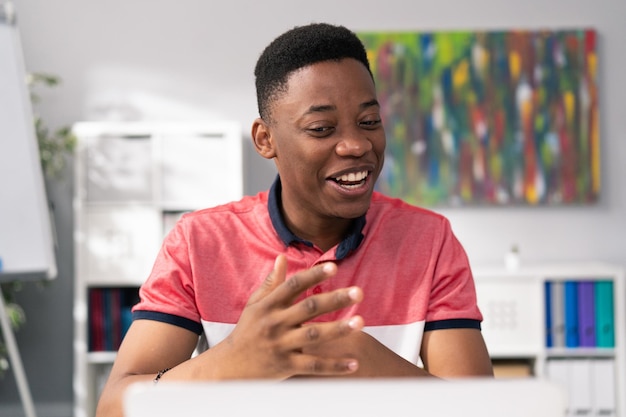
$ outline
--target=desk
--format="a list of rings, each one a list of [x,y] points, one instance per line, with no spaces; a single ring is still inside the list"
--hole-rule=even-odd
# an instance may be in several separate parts
[[[420,416],[455,417],[463,416],[498,417],[556,417],[565,415],[566,404],[564,392],[557,386],[547,381],[529,378],[504,380],[468,378],[450,381],[417,379],[336,379],[294,380],[285,382],[241,381],[195,383],[163,381],[156,385],[152,383],[140,383],[130,386],[126,393],[124,403],[126,417],[169,417],[173,416],[198,417],[212,415],[223,417],[294,417],[312,417],[349,416],[370,417],[393,416],[397,417]]]

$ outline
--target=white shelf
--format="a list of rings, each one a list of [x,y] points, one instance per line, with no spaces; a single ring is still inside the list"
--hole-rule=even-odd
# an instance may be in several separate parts
[[[93,417],[100,392],[116,356],[116,351],[89,351],[90,315],[96,314],[89,304],[90,289],[95,289],[138,288],[148,276],[162,241],[181,213],[216,205],[239,199],[243,196],[243,170],[242,135],[239,123],[223,122],[195,122],[165,123],[143,122],[86,122],[77,124],[72,128],[78,139],[75,163],[75,197],[74,201],[75,223],[75,286],[74,305],[75,333],[74,347],[75,355],[74,383],[75,400],[74,417]]]
[[[87,362],[91,364],[112,364],[117,356],[117,351],[102,351],[100,352],[89,352],[86,356]]]
[[[601,358],[612,358],[619,354],[615,348],[585,348],[581,347],[573,348],[564,348],[561,347],[557,348],[546,348],[545,354],[548,358],[553,357],[553,358],[564,357],[578,357]]]
[[[473,267],[479,305],[484,317],[482,331],[492,359],[531,359],[535,376],[548,378],[564,385],[571,397],[569,415],[601,415],[626,417],[626,316],[625,307],[626,297],[624,269],[605,263],[570,262],[524,265],[512,271],[499,266],[487,266]],[[547,346],[547,303],[546,283],[582,282],[590,281],[595,284],[601,281],[612,283],[613,295],[613,329],[614,347],[562,346]],[[613,409],[603,409],[580,398],[601,398],[605,392],[614,392]],[[600,394],[591,381],[598,378],[598,373],[607,375],[602,381],[604,391]],[[607,372],[607,368],[615,371]]]

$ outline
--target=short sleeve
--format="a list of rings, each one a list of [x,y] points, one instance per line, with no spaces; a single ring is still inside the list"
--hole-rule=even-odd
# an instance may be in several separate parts
[[[439,251],[435,266],[430,298],[426,320],[425,330],[432,330],[450,328],[479,328],[483,317],[478,307],[474,282],[468,258],[464,249],[452,231],[449,221],[443,217],[443,225]]]
[[[198,334],[202,332],[200,317],[195,300],[195,290],[189,252],[189,240],[185,232],[184,215],[164,240],[156,259],[152,270],[148,278],[141,287],[139,292],[140,300],[133,308],[133,319],[150,319],[165,322],[186,328]]]

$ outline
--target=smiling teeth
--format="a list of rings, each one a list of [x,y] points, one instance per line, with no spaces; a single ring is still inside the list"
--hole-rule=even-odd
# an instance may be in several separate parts
[[[337,181],[346,182],[357,182],[361,181],[367,177],[368,172],[366,171],[361,171],[363,172],[345,174],[339,177],[335,178]]]

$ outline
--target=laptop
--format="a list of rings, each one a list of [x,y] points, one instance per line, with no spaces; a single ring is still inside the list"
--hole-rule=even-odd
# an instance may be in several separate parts
[[[442,417],[558,417],[565,416],[566,408],[565,392],[560,387],[548,381],[534,378],[506,379],[467,378],[455,380],[405,379],[302,379],[279,382],[262,381],[184,382],[161,381],[156,385],[152,383],[135,383],[127,389],[124,399],[125,417],[249,417],[332,417],[336,416],[383,417],[433,416]]]

